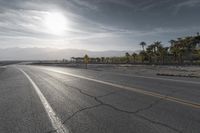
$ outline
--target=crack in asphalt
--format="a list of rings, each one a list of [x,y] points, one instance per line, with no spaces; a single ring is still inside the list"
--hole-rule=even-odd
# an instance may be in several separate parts
[[[149,119],[143,116],[139,115],[136,114],[137,117],[148,121],[154,124],[160,125],[164,127],[166,127],[178,133],[182,133],[183,132],[179,130],[166,124],[156,121]]]
[[[120,91],[115,91],[105,94],[106,95],[97,96],[97,98],[100,98],[108,96],[113,94],[117,94],[116,93],[124,91],[125,90],[118,90]]]
[[[66,87],[69,87],[73,89],[77,90],[82,94],[92,98],[99,103],[99,104],[92,106],[84,108],[81,109],[75,112],[61,123],[63,124],[70,120],[71,119],[77,114],[83,111],[95,108],[103,105],[111,108],[119,112],[130,114],[134,114],[135,116],[139,118],[147,121],[151,123],[165,127],[170,129],[176,132],[181,133],[183,132],[169,125],[156,121],[152,120],[148,118],[138,114],[139,112],[147,110],[151,108],[155,105],[157,104],[168,97],[169,93],[168,95],[165,96],[167,97],[160,98],[149,105],[147,107],[141,108],[135,111],[129,111],[120,109],[110,104],[105,103],[98,98],[100,98],[114,94],[118,92],[119,92],[121,91],[117,91],[111,92],[107,94],[100,96],[94,96],[82,91],[82,89],[69,85],[68,85],[63,81],[61,81],[52,76],[50,77],[52,77],[59,82],[63,83]]]
[[[96,97],[100,98],[114,94],[116,94],[116,93],[124,91],[124,90],[113,91],[108,93],[104,95],[98,96],[93,96],[87,93],[82,91],[82,89],[80,89],[80,88],[69,85],[64,82],[57,79],[51,75],[47,73],[45,74],[47,74],[51,77],[57,81],[62,83],[63,84],[68,87],[70,87],[77,90],[81,93],[90,97],[94,97],[92,98]]]
[[[58,129],[54,129],[52,130],[45,132],[47,133],[53,133],[57,132]]]
[[[143,108],[141,108],[135,111],[136,114],[143,111],[148,110],[153,107],[153,106],[157,104],[166,98],[165,96],[164,98],[160,98],[157,100],[156,100],[148,106],[147,106]]]
[[[80,89],[76,87],[70,86],[65,83],[64,84],[65,86],[73,88],[77,90],[82,94],[93,98],[96,99],[94,100],[100,103],[100,104],[93,106],[85,108],[82,109],[77,111],[72,115],[66,119],[63,123],[63,124],[68,121],[74,116],[77,114],[82,111],[88,110],[93,108],[98,107],[103,105],[111,108],[117,111],[130,114],[133,114],[138,117],[145,120],[150,122],[154,124],[160,125],[168,128],[176,132],[181,133],[183,132],[179,130],[166,124],[156,121],[154,121],[143,116],[138,114],[139,112],[147,110],[151,108],[155,105],[162,101],[163,100],[169,96],[165,95],[167,96],[163,98],[160,98],[152,103],[148,106],[144,108],[141,108],[135,111],[129,111],[120,109],[110,104],[105,103],[98,98],[100,97],[96,97],[87,93],[84,92]],[[112,94],[114,93],[109,93]],[[60,82],[62,82],[61,80]]]
[[[101,106],[103,104],[98,104],[96,105],[84,108],[81,109],[75,112],[70,116],[62,122],[63,124],[70,120],[72,118],[77,114],[83,111],[95,108]]]

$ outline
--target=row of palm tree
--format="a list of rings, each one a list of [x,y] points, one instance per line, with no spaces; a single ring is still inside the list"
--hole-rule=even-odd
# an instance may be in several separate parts
[[[183,61],[188,61],[193,64],[193,60],[196,59],[200,59],[200,51],[197,47],[199,44],[200,46],[200,36],[198,32],[196,36],[190,36],[182,38],[179,38],[175,40],[171,40],[169,41],[171,45],[168,47],[164,47],[162,43],[163,42],[157,41],[147,46],[148,45],[144,42],[142,42],[139,44],[142,48],[142,50],[138,55],[134,53],[133,57],[139,56],[143,57],[141,59],[142,64],[145,61],[149,63],[160,63],[165,64],[165,59],[168,58],[168,62],[173,63],[177,63],[181,64],[185,62]],[[145,49],[146,46],[146,51]]]
[[[170,46],[164,46],[161,41],[156,41],[151,44],[147,45],[147,43],[143,41],[139,44],[142,48],[140,52],[138,53],[135,52],[131,54],[127,52],[124,57],[103,57],[91,58],[89,59],[88,55],[85,55],[84,60],[86,64],[90,62],[91,63],[134,63],[157,64],[176,64],[191,63],[195,60],[197,62],[198,60],[200,65],[200,36],[198,32],[196,36],[189,36],[173,40],[169,40]]]

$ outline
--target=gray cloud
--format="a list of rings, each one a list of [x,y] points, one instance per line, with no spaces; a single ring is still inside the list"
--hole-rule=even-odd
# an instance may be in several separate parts
[[[13,47],[40,47],[77,48],[104,50],[109,48],[116,49],[123,49],[138,48],[137,44],[143,40],[149,42],[149,43],[154,40],[160,40],[166,42],[170,39],[183,35],[194,34],[200,30],[200,18],[196,16],[199,11],[200,1],[198,0],[147,0],[143,1],[139,0],[75,0],[0,0],[0,48]],[[60,12],[64,14],[69,22],[69,26],[66,30],[65,35],[53,35],[47,31],[42,23],[45,14],[51,12]],[[134,47],[131,45],[135,44]]]
[[[182,8],[184,10],[186,7],[187,9],[190,8],[194,8],[192,7],[197,8],[199,8],[200,6],[200,1],[198,0],[185,0],[181,2],[176,4],[174,7],[175,7],[174,14],[176,14],[177,15],[180,10],[181,12]]]
[[[186,6],[187,7],[192,7],[199,6],[200,5],[200,1],[198,0],[188,0],[181,2],[178,4],[177,3],[177,7],[181,8],[182,7]]]

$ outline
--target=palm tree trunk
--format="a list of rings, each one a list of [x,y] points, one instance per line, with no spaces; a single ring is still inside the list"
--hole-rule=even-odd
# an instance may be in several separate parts
[[[142,45],[142,48],[144,52],[144,45]]]

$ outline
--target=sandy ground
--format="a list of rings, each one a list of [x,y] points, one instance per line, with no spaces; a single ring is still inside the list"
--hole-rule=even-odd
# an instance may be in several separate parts
[[[126,73],[130,74],[145,75],[151,75],[168,76],[172,76],[189,77],[193,77],[200,78],[200,66],[162,66],[144,65],[106,65],[89,65],[89,67],[87,68],[100,71],[113,71]]]

